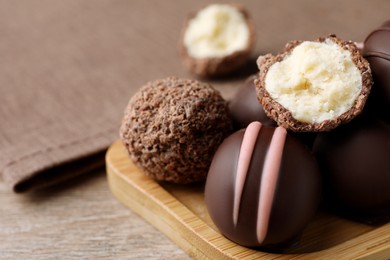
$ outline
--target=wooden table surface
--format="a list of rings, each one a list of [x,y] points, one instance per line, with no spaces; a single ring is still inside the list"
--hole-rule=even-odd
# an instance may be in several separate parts
[[[102,169],[57,186],[34,192],[23,194],[16,194],[12,192],[0,181],[0,259],[96,259],[100,258],[121,259],[184,259],[190,258],[180,248],[161,233],[115,199],[109,190],[104,168]]]

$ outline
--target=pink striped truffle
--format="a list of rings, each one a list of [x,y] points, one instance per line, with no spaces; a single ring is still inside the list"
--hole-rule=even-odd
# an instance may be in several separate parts
[[[259,122],[252,122],[248,127],[233,134],[224,140],[214,156],[207,178],[205,190],[205,198],[210,216],[222,234],[231,240],[243,246],[271,248],[285,248],[300,235],[317,208],[320,196],[320,175],[316,161],[307,148],[296,139],[289,136],[285,128],[264,126]]]

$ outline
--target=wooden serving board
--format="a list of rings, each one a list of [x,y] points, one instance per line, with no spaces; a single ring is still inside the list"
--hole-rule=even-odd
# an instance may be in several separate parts
[[[106,163],[109,186],[116,198],[153,225],[180,246],[192,257],[198,259],[300,259],[390,259],[390,223],[377,226],[372,226],[344,219],[320,210],[303,234],[300,243],[292,248],[287,249],[284,254],[277,254],[258,251],[240,246],[222,236],[209,217],[204,201],[203,188],[205,184],[187,185],[176,185],[156,182],[142,173],[130,160],[122,144],[117,140],[109,149],[106,155]]]

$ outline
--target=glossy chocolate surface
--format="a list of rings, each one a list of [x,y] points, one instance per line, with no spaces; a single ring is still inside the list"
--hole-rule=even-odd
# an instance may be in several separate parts
[[[385,123],[369,118],[359,118],[348,124],[340,127],[328,133],[321,133],[317,138],[314,144],[314,151],[318,159],[324,179],[324,188],[327,201],[333,206],[352,217],[364,216],[383,217],[390,212],[390,126]]]
[[[369,62],[373,74],[374,84],[372,91],[367,104],[367,110],[373,115],[389,122],[390,122],[390,20],[388,20],[380,27],[369,34],[365,40],[363,51],[363,55]]]
[[[243,129],[226,138],[217,151],[213,159],[206,182],[205,195],[206,204],[210,215],[215,224],[223,235],[240,245],[252,247],[261,247],[274,250],[286,246],[299,236],[314,214],[319,201],[321,187],[319,170],[316,162],[306,147],[296,139],[288,135],[284,128],[278,128],[262,126],[251,137],[248,129],[253,128],[253,124],[260,124],[257,122],[249,124],[247,130]],[[265,228],[259,238],[259,227],[265,223]],[[264,205],[270,201],[268,216]],[[248,168],[243,167],[247,158],[249,158]],[[242,190],[240,190],[240,173],[242,178]],[[246,159],[242,154],[250,154]],[[250,146],[254,146],[252,152]]]
[[[229,103],[229,107],[232,119],[233,119],[234,125],[237,130],[243,128],[247,127],[250,123],[254,121],[258,121],[267,126],[276,126],[276,122],[271,119],[267,117],[262,107],[257,98],[257,96],[254,83],[255,75],[253,75],[246,80],[244,84],[240,87],[237,93]]]

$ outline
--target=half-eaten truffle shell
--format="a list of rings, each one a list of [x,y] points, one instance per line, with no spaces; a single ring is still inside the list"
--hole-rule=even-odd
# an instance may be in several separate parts
[[[284,127],[293,131],[302,132],[313,132],[328,131],[344,123],[348,122],[361,113],[371,89],[372,83],[371,70],[368,63],[361,55],[355,44],[350,41],[344,41],[333,35],[319,38],[315,41],[293,41],[288,43],[282,52],[275,56],[269,54],[259,57],[257,62],[260,70],[259,77],[255,82],[258,98],[268,116]]]
[[[183,58],[184,62],[191,72],[202,77],[212,77],[225,75],[241,67],[248,59],[253,48],[255,40],[255,35],[253,23],[248,13],[243,6],[230,4],[211,4],[199,10],[195,13],[189,16],[184,25],[180,41],[180,51]]]
[[[138,91],[130,100],[125,112],[120,130],[120,138],[127,149],[131,159],[137,165],[144,170],[145,174],[157,180],[178,183],[189,183],[204,180],[207,174],[214,153],[222,141],[231,132],[232,124],[228,112],[227,102],[221,97],[220,93],[208,84],[192,80],[181,79],[174,77],[170,77],[160,80],[149,82]]]

